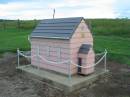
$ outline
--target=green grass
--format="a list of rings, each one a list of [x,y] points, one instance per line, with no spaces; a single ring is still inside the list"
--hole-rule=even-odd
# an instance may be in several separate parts
[[[100,52],[104,50],[105,49],[107,49],[108,53],[108,57],[110,60],[114,60],[121,63],[128,64],[130,65],[130,38],[125,38],[113,36],[94,36],[94,48],[96,52]]]
[[[130,26],[130,20],[120,19],[89,19],[89,24],[90,22],[92,26],[92,30],[94,37],[94,48],[96,52],[101,52],[105,50],[103,49],[107,49],[108,53],[108,58],[109,60],[113,60],[117,62],[130,65]],[[17,25],[17,21],[6,21],[6,28],[4,31],[3,27],[3,23],[4,22],[0,21],[0,53],[9,52],[16,52],[16,48],[20,48],[20,50],[30,50],[30,45],[27,38],[28,38],[28,36],[31,32],[37,23],[34,21],[21,21],[20,25],[20,29],[18,29]]]
[[[29,50],[30,49],[30,45],[28,41],[28,36],[32,30],[20,30],[20,31],[17,29],[6,29],[6,31],[0,31],[0,53],[12,51],[10,52],[16,52],[16,49],[19,48],[22,50]]]

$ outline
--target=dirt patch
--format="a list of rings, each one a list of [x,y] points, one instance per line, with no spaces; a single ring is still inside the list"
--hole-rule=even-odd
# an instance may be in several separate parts
[[[130,67],[127,65],[123,64],[119,64],[115,62],[108,62],[107,65],[108,63],[108,67],[110,71],[109,76],[106,77],[108,78],[100,78],[100,80],[98,80],[95,84],[94,82],[94,87],[88,89],[84,89],[84,90],[85,91],[81,92],[83,96],[81,97],[129,97],[130,95]],[[89,96],[86,96],[87,95]]]
[[[19,72],[15,69],[17,62],[17,58],[16,54],[12,53],[5,53],[1,59],[0,57],[0,97],[63,97],[65,96],[62,91],[58,90],[48,86],[49,85],[33,80],[29,79],[27,76],[20,72]],[[97,81],[89,86],[84,88],[69,95],[67,96],[70,97],[129,97],[130,95],[130,67],[127,65],[123,64],[119,64],[115,62],[107,62],[110,73],[106,77],[102,77]],[[26,59],[22,58],[20,62],[22,64],[28,64],[28,62]]]

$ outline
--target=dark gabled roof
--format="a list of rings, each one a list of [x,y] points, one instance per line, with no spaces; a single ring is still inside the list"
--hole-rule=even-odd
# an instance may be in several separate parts
[[[78,53],[84,54],[88,54],[88,52],[92,46],[93,45],[87,44],[82,44],[80,48]]]
[[[76,17],[72,18],[65,18],[49,19],[45,19],[41,21],[33,31],[31,34],[31,37],[36,37],[47,38],[51,38],[66,39],[70,39],[73,34],[75,31],[75,30],[83,18],[84,17]]]

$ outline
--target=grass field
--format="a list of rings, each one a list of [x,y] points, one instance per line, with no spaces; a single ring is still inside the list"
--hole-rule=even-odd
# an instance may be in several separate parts
[[[28,36],[32,30],[20,30],[20,31],[17,29],[9,29],[5,31],[0,31],[0,45],[1,43],[0,48],[0,53],[6,52],[10,51],[8,52],[12,51],[10,52],[16,52],[16,49],[19,48],[23,50],[29,50],[30,49],[30,45],[28,41]]]
[[[107,35],[113,36],[128,37],[130,38],[130,32],[129,34],[130,30],[130,26],[129,28],[130,22],[130,20],[128,19],[89,19],[91,20],[86,20],[91,24],[92,28],[92,31],[94,35],[103,35],[107,36],[105,35],[109,36]]]
[[[107,49],[108,51],[108,56],[109,60],[113,60],[124,64],[129,64],[130,66],[130,29],[129,24],[130,26],[130,20],[120,19],[95,19],[91,20],[90,18],[89,22],[92,26],[92,32],[94,36],[94,48],[96,52],[100,52],[105,50],[103,49]],[[16,52],[16,49],[19,48],[22,50],[28,50],[30,49],[30,45],[27,39],[28,36],[37,23],[36,23],[33,21],[22,21],[22,23],[20,25],[20,29],[17,28],[17,22],[15,21],[6,21],[6,28],[4,31],[3,26],[3,22],[0,22],[0,53],[3,53],[8,51],[15,52]]]
[[[94,44],[95,51],[100,52],[104,50],[105,49],[107,49],[108,53],[108,56],[109,60],[114,60],[121,63],[128,64],[130,65],[130,38],[125,38],[114,36],[94,36],[94,42],[95,46]]]

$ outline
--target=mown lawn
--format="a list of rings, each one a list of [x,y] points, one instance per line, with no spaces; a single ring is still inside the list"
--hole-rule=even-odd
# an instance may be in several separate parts
[[[0,31],[0,53],[12,51],[10,52],[16,52],[16,49],[19,48],[23,50],[29,50],[30,49],[30,45],[28,41],[28,36],[32,30],[25,30],[11,29],[6,29],[5,31],[3,30]]]

